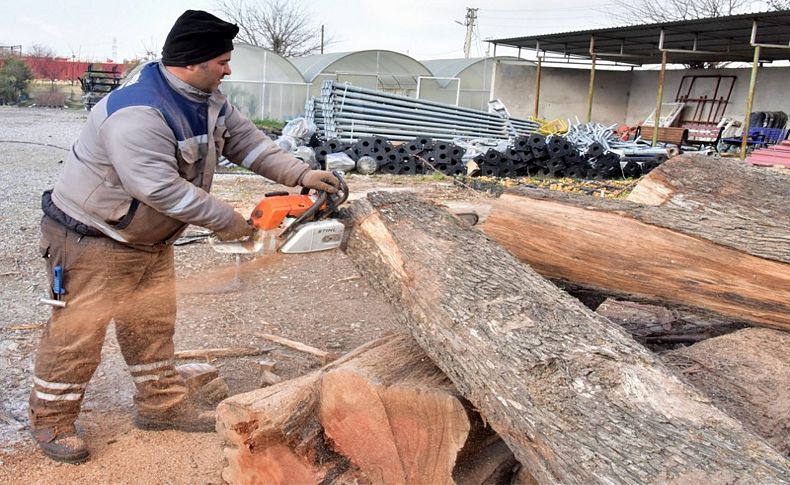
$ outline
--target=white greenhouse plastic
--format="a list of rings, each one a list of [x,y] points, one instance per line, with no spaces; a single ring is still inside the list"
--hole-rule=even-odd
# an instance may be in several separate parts
[[[309,95],[310,84],[306,83],[298,69],[288,60],[268,49],[247,44],[236,43],[232,53],[231,68],[232,74],[223,80],[221,89],[235,106],[251,119],[270,119],[288,120],[300,115],[303,111],[305,102]]]
[[[324,80],[332,80],[342,83],[347,82],[356,86],[384,91],[390,93],[415,97],[419,76],[432,76],[430,70],[420,62],[407,55],[387,50],[362,50],[364,51],[324,54],[299,57],[290,59],[303,75],[305,82],[312,83],[311,95],[318,96]]]
[[[433,78],[420,79],[419,98],[438,102],[447,103],[480,110],[487,110],[492,86],[494,68],[497,62],[503,61],[508,62],[532,63],[516,57],[506,56],[497,57],[438,59],[421,61],[433,72]]]

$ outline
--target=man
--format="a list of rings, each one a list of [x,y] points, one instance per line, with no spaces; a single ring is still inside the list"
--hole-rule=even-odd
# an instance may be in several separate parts
[[[234,240],[251,236],[252,230],[245,217],[209,193],[219,155],[280,183],[335,192],[339,181],[329,172],[315,170],[279,148],[226,100],[218,88],[223,77],[231,73],[229,63],[238,27],[205,12],[188,10],[176,21],[166,39],[161,62],[145,65],[136,80],[111,93],[94,107],[77,141],[73,146],[53,190],[43,195],[41,254],[46,258],[52,297],[66,303],[66,307],[55,307],[39,344],[29,410],[32,435],[44,453],[55,460],[76,463],[86,460],[90,453],[74,425],[87,384],[98,365],[107,325],[114,320],[118,342],[135,384],[136,426],[143,429],[173,429],[204,432],[214,430],[214,413],[200,413],[187,396],[185,383],[175,370],[173,338],[176,308],[173,244],[189,223],[213,230],[221,240]]]

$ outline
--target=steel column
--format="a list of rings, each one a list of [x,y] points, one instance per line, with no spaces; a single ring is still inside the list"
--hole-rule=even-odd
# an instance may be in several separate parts
[[[754,49],[754,55],[747,101],[746,112],[743,127],[740,155],[740,159],[743,160],[746,158],[747,145],[748,135],[750,127],[750,118],[752,113],[753,105],[754,93],[756,85],[757,71],[758,70],[761,47],[760,45],[756,45]]]
[[[592,54],[591,60],[592,59],[590,75],[589,84],[588,95],[587,122],[591,122],[592,116],[593,97],[594,89],[595,75],[596,59],[596,55]]]
[[[541,85],[542,65],[542,61],[540,56],[538,56],[537,61],[536,84],[535,92],[534,115],[535,118],[539,118],[540,92]]]
[[[591,58],[591,67],[589,83],[588,96],[588,103],[587,116],[586,120],[589,124],[591,122],[592,114],[592,107],[594,90],[595,72],[596,63],[595,40],[594,36],[590,35],[590,40],[589,51]]]
[[[657,92],[656,106],[654,118],[654,127],[652,139],[652,146],[656,147],[658,140],[658,129],[660,124],[660,120],[664,89],[667,58],[667,52],[662,50],[662,57],[661,68],[659,76],[658,93]]]

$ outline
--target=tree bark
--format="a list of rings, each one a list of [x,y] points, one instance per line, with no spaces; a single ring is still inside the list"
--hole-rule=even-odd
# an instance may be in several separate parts
[[[308,376],[230,398],[218,407],[218,428],[230,445],[226,450],[228,465],[223,472],[223,479],[234,484],[259,483],[345,483],[358,480],[364,483],[404,484],[409,483],[451,484],[460,477],[459,483],[481,485],[496,478],[513,476],[515,459],[502,441],[482,420],[408,334],[399,334],[371,343]],[[474,461],[477,456],[486,456],[487,464],[481,464]]]
[[[679,370],[687,380],[713,400],[716,406],[730,414],[754,432],[764,438],[785,456],[790,455],[790,366],[787,359],[790,354],[790,334],[769,329],[748,328],[727,335],[713,338],[689,347],[671,351],[662,355],[662,360]]]
[[[790,213],[787,202],[790,198],[790,175],[755,167],[734,159],[718,158],[696,155],[682,155],[663,163],[638,183],[626,199],[640,204],[659,205],[692,223],[698,223],[705,237],[712,241],[721,241],[729,246],[749,254],[784,262],[790,262]]]
[[[499,198],[490,201],[481,211],[489,214],[479,225],[484,232],[544,276],[557,282],[624,299],[674,305],[706,311],[740,321],[781,329],[790,329],[790,245],[790,231],[785,230],[783,237],[772,241],[773,245],[757,247],[753,240],[741,238],[738,234],[762,231],[762,225],[723,216],[715,221],[685,210],[668,207],[652,207],[619,200],[608,200],[533,189],[512,189]],[[759,255],[770,250],[774,253],[774,259]]]
[[[596,483],[644,484],[649,483],[763,483],[790,480],[790,465],[763,440],[745,430],[742,425],[709,404],[708,400],[680,380],[652,354],[616,326],[587,309],[477,231],[470,230],[448,212],[406,194],[376,193],[354,203],[350,212],[354,223],[346,250],[364,274],[390,298],[403,325],[408,327],[422,348],[480,412],[539,483],[587,484]]]

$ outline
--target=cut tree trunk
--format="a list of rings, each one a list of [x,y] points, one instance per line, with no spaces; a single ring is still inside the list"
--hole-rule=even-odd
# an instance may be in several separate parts
[[[754,241],[755,235],[744,239],[741,234],[759,233],[769,221],[756,222],[722,215],[718,221],[687,210],[670,207],[653,207],[620,200],[609,200],[534,189],[512,189],[500,197],[485,204],[480,211],[489,215],[478,225],[484,232],[544,276],[560,284],[580,287],[585,290],[625,299],[692,308],[739,321],[781,329],[790,329],[790,230],[790,211],[769,216],[776,222],[785,221],[783,235],[761,245]],[[451,210],[470,211],[468,206]],[[780,194],[764,194],[766,198]],[[764,255],[772,252],[773,259]]]
[[[712,399],[715,404],[772,444],[775,448],[786,456],[790,455],[790,365],[788,361],[790,354],[790,334],[769,329],[748,328],[731,334],[710,339],[692,346],[668,352],[661,356],[664,361],[680,370],[686,379]]]
[[[667,209],[673,209],[672,214],[686,218],[690,223],[700,226],[701,232],[695,233],[714,242],[718,241],[749,254],[784,262],[790,264],[790,212],[787,201],[790,197],[790,175],[755,167],[734,159],[709,157],[697,155],[683,155],[672,159],[659,166],[638,183],[626,199],[636,203],[650,205],[659,205]],[[676,228],[675,224],[668,219],[665,227]],[[656,225],[662,225],[662,219],[657,219]]]
[[[230,445],[226,450],[228,464],[222,477],[230,483],[346,483],[350,482],[398,484],[414,483],[449,484],[454,482],[481,485],[501,477],[512,477],[516,461],[512,453],[459,395],[451,383],[408,334],[399,334],[371,343],[310,375],[228,399],[218,407],[218,428]],[[486,456],[486,465],[474,461],[480,456]]]
[[[346,249],[361,271],[387,295],[396,309],[399,321],[410,330],[419,344],[496,431],[538,483],[588,484],[603,483],[763,483],[790,480],[790,464],[768,444],[713,406],[702,395],[681,381],[656,357],[617,326],[595,314],[529,268],[478,231],[471,230],[445,210],[406,194],[376,193],[352,204],[353,229]]]

